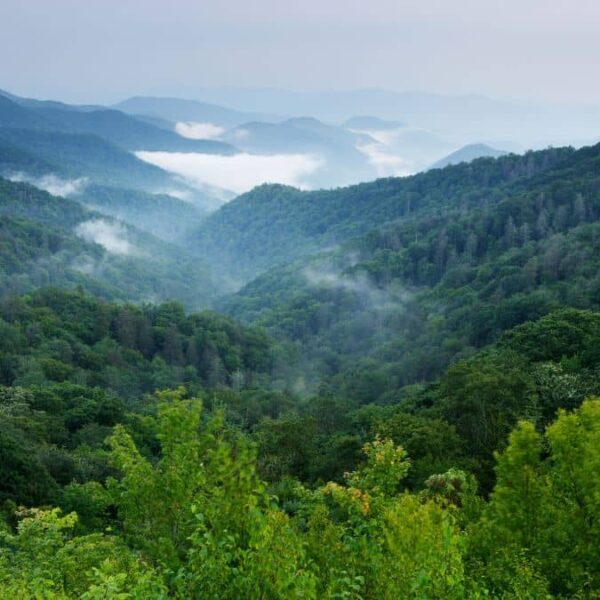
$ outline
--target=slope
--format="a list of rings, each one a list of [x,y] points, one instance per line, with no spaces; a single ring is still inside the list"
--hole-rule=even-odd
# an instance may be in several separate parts
[[[11,182],[0,178],[0,214],[3,220],[3,243],[1,249],[0,264],[4,266],[1,291],[13,293],[27,291],[49,283],[64,287],[79,285],[103,297],[123,301],[153,301],[176,299],[191,307],[206,306],[217,291],[216,283],[202,262],[187,256],[182,250],[138,230],[85,208],[80,203],[51,195],[28,184]]]
[[[495,202],[459,203],[420,214],[346,242],[341,248],[316,256],[300,258],[294,263],[266,272],[230,298],[229,314],[266,327],[281,340],[291,340],[290,351],[300,363],[282,365],[281,377],[299,390],[313,391],[325,382],[333,390],[361,402],[391,402],[398,398],[402,387],[432,379],[450,363],[494,342],[505,330],[563,307],[600,310],[600,250],[595,242],[600,232],[600,146],[569,152],[559,165],[531,177],[519,179],[498,191],[487,191]]]
[[[29,129],[67,133],[84,133],[97,135],[128,150],[150,150],[204,152],[219,154],[231,154],[235,152],[234,148],[224,143],[211,141],[186,139],[171,131],[134,118],[119,111],[107,109],[81,110],[76,107],[55,103],[41,103],[25,106],[5,96],[0,94],[0,126],[19,129]]]
[[[404,178],[388,178],[337,190],[306,192],[280,185],[264,185],[236,198],[209,217],[190,240],[192,250],[219,262],[243,281],[270,267],[283,264],[297,257],[336,245],[364,233],[377,226],[422,218],[425,214],[441,214],[458,206],[472,207],[496,202],[504,198],[509,191],[518,187],[519,183],[562,163],[575,153],[572,149],[564,148],[529,153],[523,156],[507,156],[497,160],[487,159]]]

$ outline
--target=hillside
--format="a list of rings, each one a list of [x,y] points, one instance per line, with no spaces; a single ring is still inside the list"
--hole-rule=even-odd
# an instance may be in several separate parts
[[[483,159],[471,165],[458,165],[450,169],[433,171],[404,178],[388,178],[337,190],[306,192],[280,185],[264,185],[240,196],[211,215],[190,239],[191,251],[209,257],[243,281],[270,267],[283,264],[297,257],[334,246],[365,233],[374,228],[392,224],[397,221],[414,221],[430,214],[440,215],[459,207],[466,209],[500,201],[532,177],[558,166],[575,154],[572,149],[564,148],[529,153],[523,156],[510,156],[499,159]]]
[[[0,93],[0,127],[60,132],[61,133],[80,133],[97,135],[114,144],[129,150],[153,150],[191,152],[204,152],[218,154],[231,154],[235,152],[235,148],[219,142],[191,140],[181,137],[174,132],[134,118],[117,110],[102,109],[84,110],[66,105],[41,103],[22,105],[13,95],[11,100]]]
[[[0,179],[0,450],[0,493],[6,524],[0,547],[0,584],[15,597],[52,588],[73,599],[88,591],[135,593],[141,598],[198,597],[211,588],[228,598],[262,597],[253,591],[269,580],[285,591],[272,597],[334,597],[337,589],[365,598],[412,597],[414,588],[433,598],[490,597],[565,597],[597,585],[597,528],[590,529],[598,488],[593,469],[598,452],[600,344],[600,253],[600,146],[575,151],[567,148],[460,164],[406,179],[388,179],[335,191],[307,193],[281,186],[265,186],[233,201],[207,220],[219,235],[204,239],[220,245],[229,233],[230,262],[211,263],[221,278],[236,276],[243,251],[246,270],[265,271],[229,298],[214,299],[217,290],[203,266],[212,254],[196,257],[84,205],[93,198],[101,210],[147,212],[149,229],[175,210],[165,233],[179,234],[192,206],[175,207],[174,199],[92,184],[85,200],[55,197],[30,185]],[[191,312],[165,298],[178,298],[191,308],[211,302],[231,316]],[[540,513],[532,538],[521,537],[530,502]],[[16,163],[28,161],[25,153],[9,153]],[[436,572],[424,581],[422,562]]]
[[[140,189],[160,189],[173,186],[172,176],[156,167],[143,162],[130,153],[106,141],[100,137],[88,134],[76,134],[37,130],[24,130],[9,128],[0,128],[0,142],[11,146],[47,163],[60,165],[59,172],[65,173],[69,176],[86,176],[98,182]]]
[[[228,310],[234,317],[267,327],[279,340],[292,340],[302,366],[290,367],[286,375],[300,389],[313,390],[324,382],[351,398],[382,402],[393,401],[403,386],[430,380],[451,362],[497,340],[505,330],[564,306],[599,310],[597,269],[600,257],[593,241],[600,230],[599,174],[600,146],[568,153],[561,163],[532,177],[519,179],[490,195],[495,201],[466,206],[464,202],[420,213],[346,242],[339,248],[282,266],[263,274],[230,297]],[[490,164],[486,158],[473,164],[473,168]]]
[[[207,214],[194,204],[171,196],[167,194],[149,194],[144,191],[89,184],[72,196],[76,200],[96,211],[128,223],[165,241],[176,243],[185,241],[191,232],[199,226]]]
[[[28,184],[11,182],[0,178],[0,213],[3,217],[3,241],[0,251],[0,263],[3,273],[1,292],[21,293],[49,284],[70,288],[78,285],[104,298],[127,301],[154,301],[178,299],[189,307],[207,306],[219,288],[205,264],[186,255],[181,249],[99,213],[87,209],[76,201],[53,196]]]

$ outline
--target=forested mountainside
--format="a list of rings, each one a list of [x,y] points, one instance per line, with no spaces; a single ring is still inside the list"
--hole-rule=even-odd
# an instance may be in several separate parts
[[[147,189],[151,187],[159,190],[173,185],[171,176],[160,169],[138,159],[130,153],[95,135],[75,133],[61,133],[39,130],[25,130],[0,128],[0,141],[36,157],[48,163],[61,165],[59,172],[72,177],[87,176],[95,181],[109,185],[116,185],[138,189]]]
[[[127,196],[128,191],[139,200],[139,193],[183,195],[195,206],[203,210],[216,204],[209,193],[190,186],[166,171],[138,159],[133,152],[137,150],[155,150],[223,154],[230,155],[237,150],[222,142],[186,139],[172,130],[157,126],[114,110],[107,110],[100,107],[77,107],[54,102],[45,102],[23,99],[0,92],[0,176],[38,182],[41,177],[59,179],[67,183],[71,180],[79,180],[80,186],[97,185],[120,190],[111,195]],[[138,211],[134,216],[141,217],[144,211]]]
[[[183,185],[174,185],[165,174],[156,169],[151,169],[151,173],[159,175],[158,180],[163,182],[158,188],[156,177],[148,178],[145,169],[137,170],[141,163],[134,158],[135,168],[131,169],[130,156],[122,153],[127,160],[121,165],[118,160],[110,166],[102,165],[102,158],[92,151],[92,167],[88,168],[81,165],[68,167],[63,160],[61,168],[11,144],[0,142],[0,175],[13,181],[27,182],[58,195],[63,194],[99,212],[117,218],[166,241],[184,243],[190,234],[197,229],[207,213],[208,207],[214,203],[207,195],[197,190],[192,192]],[[166,193],[148,193],[148,184],[156,190],[182,194],[187,200],[183,200]],[[125,180],[120,180],[119,173],[127,173]],[[55,149],[48,151],[48,157],[52,159]],[[104,185],[103,181],[111,181],[114,185]]]
[[[600,230],[600,146],[579,151],[555,168],[517,184],[494,202],[482,202],[472,208],[448,205],[443,212],[432,211],[352,240],[333,252],[303,259],[260,276],[230,298],[227,312],[237,318],[269,328],[280,340],[292,340],[304,365],[298,376],[298,385],[311,388],[332,377],[344,394],[372,401],[395,397],[402,386],[427,380],[439,373],[450,362],[496,340],[503,331],[561,307],[600,309],[598,269],[600,251],[597,241]]]
[[[83,206],[76,201],[53,196],[28,184],[11,182],[0,178],[0,208],[2,235],[0,242],[1,293],[21,293],[43,285],[71,287],[78,285],[102,297],[121,300],[150,301],[178,299],[190,307],[206,306],[217,293],[218,287],[206,266],[196,259],[185,255],[183,250]]]
[[[451,367],[438,382],[388,406],[360,406],[327,392],[300,404],[287,394],[257,389],[273,367],[272,343],[263,334],[214,315],[185,315],[178,305],[141,308],[110,305],[83,295],[50,290],[4,301],[1,306],[2,345],[0,355],[4,388],[0,388],[2,468],[0,495],[8,521],[0,543],[2,586],[13,598],[52,593],[60,599],[91,594],[135,593],[141,598],[191,597],[213,589],[216,597],[334,597],[339,590],[364,598],[399,597],[570,597],[597,585],[596,512],[599,400],[581,401],[597,391],[600,316],[587,311],[562,311],[511,331],[493,349]],[[154,397],[143,392],[180,383],[205,400],[203,415],[199,399],[187,400],[184,388]],[[492,478],[492,449],[497,448],[495,474]],[[15,512],[16,505],[45,507]],[[558,407],[575,409],[574,413],[555,412]]]
[[[143,191],[91,184],[86,186],[71,197],[92,209],[126,222],[163,240],[180,244],[184,242],[191,233],[199,227],[206,215],[206,210],[186,200],[181,200],[167,194],[150,194]]]
[[[510,155],[497,160],[484,158],[473,162],[404,178],[390,178],[334,190],[306,192],[280,185],[264,185],[240,196],[211,215],[190,240],[191,247],[204,256],[209,255],[220,261],[223,268],[233,271],[246,280],[272,266],[283,264],[294,258],[333,246],[376,228],[398,221],[415,221],[435,214],[442,215],[453,209],[467,209],[498,202],[520,189],[528,181],[569,161],[577,153],[569,147],[528,153],[523,156]]]
[[[203,152],[217,154],[231,154],[235,152],[234,148],[226,143],[208,140],[194,140],[181,137],[174,132],[131,117],[120,111],[101,108],[83,110],[67,105],[55,103],[51,104],[42,103],[22,105],[17,97],[10,99],[0,92],[0,128],[59,132],[65,134],[93,134],[128,150],[155,150],[189,152]]]
[[[199,224],[171,199],[94,182],[66,200],[25,184],[0,179],[0,590],[12,599],[215,598],[485,599],[596,598],[600,589],[600,476],[600,308],[599,304],[600,148],[555,149],[458,165],[405,179],[388,179],[328,192],[304,192],[281,186],[264,186],[233,201]],[[153,197],[157,203],[144,226],[150,230],[174,208],[163,238],[172,234],[177,246],[116,220],[149,211]],[[15,163],[28,163],[45,174],[44,157],[25,149],[5,153]],[[218,298],[221,280],[249,277],[259,275],[235,293]],[[196,230],[188,239],[197,255],[192,259],[181,245],[187,218]],[[210,303],[218,312],[188,312]]]

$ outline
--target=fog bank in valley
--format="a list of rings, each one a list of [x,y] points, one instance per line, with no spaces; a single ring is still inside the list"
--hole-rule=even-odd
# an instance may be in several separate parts
[[[262,183],[280,183],[302,188],[308,187],[306,178],[323,166],[323,160],[318,156],[306,154],[289,154],[257,155],[241,153],[230,156],[207,154],[139,151],[135,154],[141,159],[180,176],[193,185],[202,186],[206,184],[238,193],[243,193]]]

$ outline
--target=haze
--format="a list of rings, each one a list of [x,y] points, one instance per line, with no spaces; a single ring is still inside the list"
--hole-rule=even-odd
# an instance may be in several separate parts
[[[271,86],[306,90],[375,87],[401,91],[415,89],[452,94],[479,93],[494,96],[550,101],[600,104],[600,80],[594,76],[600,55],[600,5],[592,0],[516,0],[398,1],[392,0],[340,1],[307,0],[301,3],[277,0],[205,2],[142,0],[52,0],[4,0],[0,6],[0,51],[4,57],[0,73],[3,87],[16,93],[79,102],[109,103],[137,93],[198,97],[204,88],[219,86]]]

